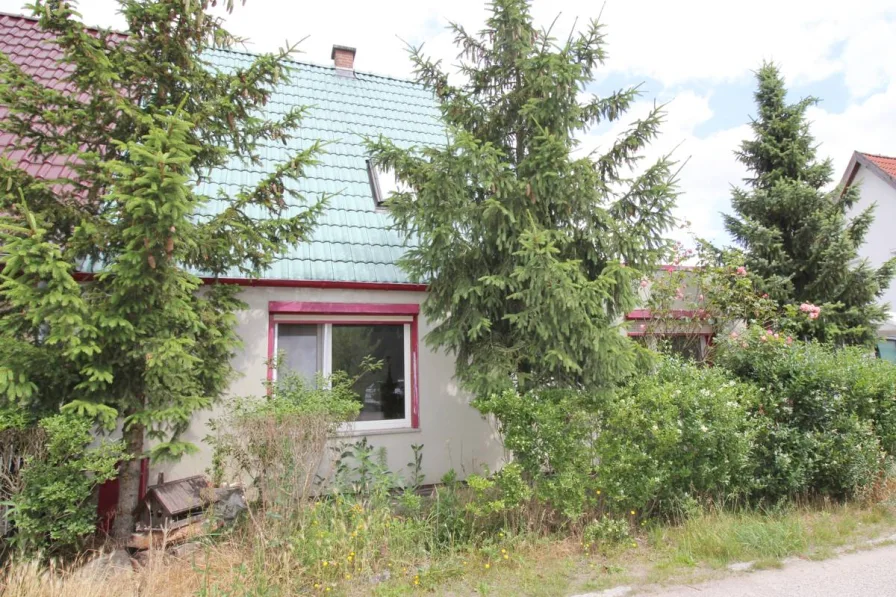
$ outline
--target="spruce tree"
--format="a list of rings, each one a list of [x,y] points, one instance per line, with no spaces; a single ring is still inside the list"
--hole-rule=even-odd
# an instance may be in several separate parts
[[[0,53],[0,103],[9,109],[0,129],[12,133],[32,160],[67,164],[59,179],[37,179],[9,160],[0,161],[2,269],[0,300],[6,307],[0,326],[0,395],[14,407],[38,411],[71,410],[92,415],[109,427],[120,423],[131,460],[121,467],[119,505],[112,536],[123,540],[132,532],[139,484],[139,457],[176,458],[196,448],[178,439],[197,410],[206,408],[227,389],[232,373],[230,360],[239,342],[234,330],[235,312],[243,307],[235,287],[213,284],[203,286],[197,272],[213,278],[229,271],[255,277],[289,243],[299,242],[311,227],[324,199],[305,200],[289,189],[320,149],[314,144],[281,164],[268,164],[267,175],[258,184],[214,197],[203,196],[196,185],[214,168],[241,162],[260,164],[264,145],[286,143],[298,127],[303,111],[298,107],[279,120],[268,119],[264,109],[276,83],[288,75],[288,50],[258,57],[249,67],[215,71],[206,60],[209,49],[230,47],[237,41],[208,10],[214,0],[119,0],[128,28],[126,34],[90,31],[66,1],[38,1],[32,7],[41,28],[56,38],[66,70],[64,91],[45,88]],[[208,210],[212,199],[226,203],[224,209]],[[146,438],[156,440],[150,451]]]
[[[821,340],[855,344],[869,343],[875,339],[877,325],[885,319],[887,307],[878,303],[896,271],[896,260],[891,260],[876,270],[859,257],[858,251],[873,220],[873,206],[850,219],[847,214],[859,198],[859,189],[852,187],[841,194],[841,189],[832,187],[833,168],[830,159],[819,160],[805,111],[819,100],[810,97],[789,104],[784,80],[775,64],[765,63],[756,74],[758,88],[754,95],[758,114],[752,121],[753,138],[743,142],[736,156],[747,168],[751,176],[745,180],[746,187],[734,189],[732,199],[733,214],[723,214],[726,228],[743,252],[747,269],[761,280],[765,291],[781,304],[808,303],[823,306],[819,321],[805,328],[805,332]]]
[[[632,372],[637,362],[635,346],[618,327],[625,313],[637,305],[633,283],[652,270],[667,246],[662,236],[673,220],[670,213],[676,195],[671,161],[664,158],[645,165],[639,155],[657,134],[663,115],[657,107],[601,152],[583,153],[579,143],[592,127],[620,120],[638,96],[637,89],[624,89],[599,98],[584,92],[606,57],[603,27],[592,19],[583,30],[557,40],[550,29],[537,29],[525,0],[495,0],[483,30],[473,35],[457,24],[451,24],[460,52],[460,81],[454,84],[440,63],[424,56],[421,47],[410,51],[418,81],[435,93],[446,129],[445,146],[406,149],[381,138],[368,142],[375,163],[393,170],[405,189],[392,195],[387,203],[399,227],[417,242],[402,262],[413,278],[430,284],[423,311],[435,324],[426,341],[455,355],[459,381],[481,396],[512,385],[521,390],[546,386],[607,388]]]

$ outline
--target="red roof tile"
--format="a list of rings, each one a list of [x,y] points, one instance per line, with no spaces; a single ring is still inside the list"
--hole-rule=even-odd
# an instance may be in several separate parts
[[[864,156],[878,167],[884,172],[890,176],[896,178],[896,157],[890,157],[864,153],[862,155]]]
[[[8,56],[10,60],[36,81],[46,87],[63,91],[71,88],[65,79],[74,66],[61,62],[63,52],[56,44],[53,34],[43,31],[36,19],[24,16],[4,14],[0,13],[0,51]],[[66,158],[60,157],[43,158],[34,156],[21,150],[13,150],[15,137],[8,133],[0,132],[0,154],[15,162],[30,175],[50,179],[62,176],[65,171]],[[0,120],[6,115],[7,109],[0,105]],[[99,30],[91,30],[98,34]]]

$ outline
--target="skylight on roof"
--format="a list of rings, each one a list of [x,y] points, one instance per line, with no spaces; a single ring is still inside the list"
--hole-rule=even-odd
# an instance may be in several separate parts
[[[374,164],[371,160],[367,160],[367,166],[373,198],[377,207],[383,207],[386,200],[395,192],[405,192],[410,189],[397,179],[394,172],[391,168],[385,168]]]

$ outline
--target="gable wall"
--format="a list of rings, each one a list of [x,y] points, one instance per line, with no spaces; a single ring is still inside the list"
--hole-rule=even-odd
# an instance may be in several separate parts
[[[859,184],[861,198],[849,213],[850,217],[856,215],[868,207],[876,203],[874,214],[874,221],[866,237],[865,242],[860,250],[861,256],[867,258],[873,266],[879,266],[885,261],[893,256],[896,251],[896,190],[862,165],[854,178],[853,184]],[[884,297],[885,301],[890,303],[892,311],[896,311],[896,285],[891,285]]]

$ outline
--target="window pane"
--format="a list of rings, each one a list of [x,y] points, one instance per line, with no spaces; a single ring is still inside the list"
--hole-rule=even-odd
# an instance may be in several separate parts
[[[363,374],[354,385],[357,396],[363,406],[358,421],[401,419],[405,417],[406,381],[404,339],[404,328],[403,324],[391,325],[341,325],[333,324],[332,329],[332,371],[343,371],[354,377],[361,375],[361,366],[366,356],[381,363],[380,368]]]
[[[679,336],[671,336],[665,339],[669,352],[688,360],[698,361],[702,361],[702,344],[700,336],[684,335]]]
[[[319,332],[320,326],[313,324],[278,324],[277,350],[283,355],[282,368],[300,374],[310,381],[314,380],[316,375],[322,368],[322,336]]]

